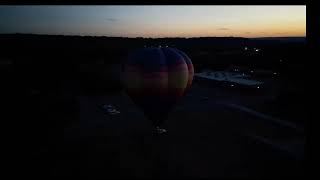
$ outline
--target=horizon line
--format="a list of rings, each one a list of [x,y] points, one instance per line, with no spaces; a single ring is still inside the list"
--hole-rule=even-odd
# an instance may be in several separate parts
[[[184,37],[180,36],[174,37],[144,37],[138,36],[134,37],[122,36],[111,36],[101,35],[97,36],[93,35],[81,35],[63,34],[50,34],[32,33],[0,33],[0,35],[39,35],[58,36],[69,36],[88,37],[97,37],[116,38],[130,38],[135,39],[140,38],[149,39],[153,39],[172,38],[180,38],[184,39],[201,38],[244,38],[248,39],[263,38],[306,38],[306,36],[267,36],[251,37],[233,36],[202,36]]]

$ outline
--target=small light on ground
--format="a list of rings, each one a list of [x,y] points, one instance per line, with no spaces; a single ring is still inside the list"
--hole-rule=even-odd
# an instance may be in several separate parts
[[[257,88],[259,89],[261,87],[258,86]]]

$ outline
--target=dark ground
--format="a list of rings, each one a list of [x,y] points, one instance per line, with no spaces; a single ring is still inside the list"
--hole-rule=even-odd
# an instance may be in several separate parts
[[[33,163],[28,166],[31,170],[27,173],[40,174],[58,177],[64,176],[96,178],[123,177],[181,177],[204,178],[235,178],[252,177],[257,178],[280,177],[302,177],[304,173],[304,149],[305,137],[304,133],[255,116],[250,114],[230,107],[230,100],[226,99],[202,98],[211,92],[213,97],[217,92],[194,83],[189,93],[176,107],[170,114],[168,119],[165,123],[168,133],[160,137],[152,136],[152,125],[124,92],[120,92],[109,95],[97,96],[89,95],[76,97],[77,118],[72,121],[68,121],[60,131],[56,129],[49,134],[49,139],[39,140],[39,136],[33,140],[36,145],[29,144],[29,149],[32,154],[28,156]],[[105,103],[111,103],[122,113],[112,116],[104,114],[100,106]],[[233,98],[233,103],[241,101]]]
[[[10,154],[2,153],[9,158],[9,163],[4,165],[13,168],[12,175],[88,177],[90,179],[116,177],[157,177],[232,178],[253,177],[257,178],[280,177],[304,177],[305,141],[304,125],[308,119],[306,111],[305,97],[307,84],[302,70],[307,69],[305,38],[294,43],[285,41],[235,38],[160,39],[77,37],[19,35],[2,35],[0,39],[1,55],[0,60],[1,76],[3,77],[1,99],[4,105],[2,126],[6,130],[5,137],[9,142],[9,146],[3,145],[3,149],[10,149]],[[169,133],[160,137],[154,137],[152,133],[152,125],[121,89],[120,77],[116,76],[125,57],[133,50],[144,45],[169,45],[183,50],[191,57],[196,71],[206,68],[214,70],[222,70],[234,65],[273,70],[279,73],[279,82],[268,84],[269,88],[280,85],[280,94],[275,88],[275,100],[272,100],[273,90],[266,90],[267,94],[258,92],[228,88],[221,86],[208,86],[195,80],[187,95],[170,114],[168,120],[164,123]],[[100,106],[106,103],[112,103],[122,113],[114,116],[105,115]],[[263,48],[262,53],[256,54],[248,53],[243,50],[243,46]],[[298,127],[288,127],[288,122]],[[267,117],[254,111],[266,113]]]

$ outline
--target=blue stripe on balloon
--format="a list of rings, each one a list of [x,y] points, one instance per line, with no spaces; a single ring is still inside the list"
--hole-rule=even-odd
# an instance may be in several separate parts
[[[178,53],[177,52],[175,49],[171,48],[162,48],[162,50],[166,58],[167,63],[168,67],[169,67],[173,65],[181,64],[185,64],[186,63],[183,59],[183,56],[182,56]]]
[[[179,54],[180,52],[180,55],[184,57],[185,62],[189,65],[190,64],[192,64],[191,59],[183,52],[177,49],[175,49]]]
[[[158,72],[162,71],[166,71],[167,67],[165,57],[159,48],[148,48],[144,49],[140,49],[133,53],[129,58],[127,63],[130,65],[132,65],[139,66],[142,70],[145,73]]]

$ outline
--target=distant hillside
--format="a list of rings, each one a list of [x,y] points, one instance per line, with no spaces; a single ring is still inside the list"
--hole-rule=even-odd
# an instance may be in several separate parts
[[[243,45],[247,45],[259,43],[282,42],[305,42],[307,37],[270,37],[254,38],[232,37],[200,37],[184,38],[180,37],[174,38],[147,38],[139,37],[135,38],[121,37],[93,36],[81,36],[47,35],[25,34],[0,34],[0,40],[9,42],[18,41],[16,42],[26,41],[30,40],[30,43],[35,43],[40,40],[43,41],[47,40],[48,43],[53,43],[57,41],[65,40],[72,41],[88,41],[92,42],[94,41],[98,42],[111,43],[115,47],[132,47],[139,46],[157,46],[161,45],[166,46],[187,47],[191,47],[208,46],[208,45],[229,47]]]
[[[235,37],[205,37],[183,38],[178,37],[176,38],[145,38],[139,37],[135,38],[119,37],[95,36],[75,36],[53,35],[46,35],[24,34],[0,34],[0,40],[23,41],[32,40],[32,41],[41,39],[42,40],[70,40],[75,41],[79,40],[88,41],[100,41],[112,43],[113,47],[114,46],[122,45],[122,47],[135,46],[153,46],[164,45],[184,47],[189,46],[196,46],[200,45],[204,46],[210,44],[222,45],[225,44],[231,45],[236,44],[241,44],[247,41],[249,38]]]
[[[306,41],[306,37],[264,37],[260,38],[253,38],[251,39],[257,40],[272,41],[276,41],[291,42],[304,42]]]
[[[249,43],[247,38],[233,37],[212,37],[190,38],[135,38],[113,37],[76,36],[50,35],[17,34],[2,34],[0,37],[0,48],[2,52],[0,56],[5,57],[15,57],[21,60],[30,59],[33,61],[37,59],[43,62],[44,56],[47,62],[51,59],[55,61],[62,61],[66,63],[66,58],[69,62],[73,62],[77,63],[85,61],[93,61],[96,59],[104,58],[110,63],[119,63],[132,51],[138,48],[149,47],[167,46],[181,49],[190,53],[202,50],[211,51],[211,49],[215,49],[218,51],[222,51],[230,49],[238,49]]]
[[[222,51],[238,49],[242,49],[246,46],[269,46],[276,47],[278,43],[300,43],[304,44],[306,38],[296,37],[266,38],[253,38],[231,37],[205,37],[183,38],[137,38],[92,36],[74,36],[52,35],[17,34],[0,34],[0,47],[3,54],[9,53],[11,55],[21,55],[24,57],[45,54],[54,56],[58,54],[63,55],[72,56],[76,55],[84,58],[91,57],[91,58],[105,56],[106,52],[109,58],[111,53],[114,56],[122,56],[136,48],[166,46],[179,48],[188,52],[195,51]]]

